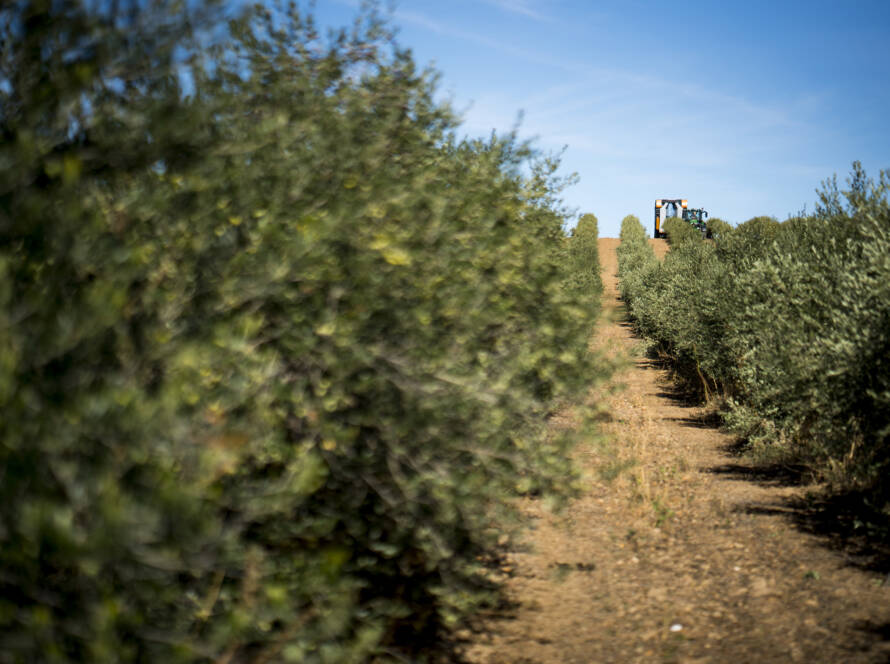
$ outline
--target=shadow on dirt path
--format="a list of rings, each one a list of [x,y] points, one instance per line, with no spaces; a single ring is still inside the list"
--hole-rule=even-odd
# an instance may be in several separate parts
[[[840,505],[826,505],[808,495],[802,468],[751,468],[737,453],[732,439],[719,432],[715,420],[671,387],[667,370],[657,361],[643,356],[641,344],[624,318],[617,292],[615,249],[619,240],[601,239],[600,250],[605,287],[603,321],[597,331],[597,346],[625,363],[615,379],[624,389],[590,395],[591,400],[608,403],[608,414],[600,422],[605,438],[579,447],[574,456],[586,474],[583,494],[557,515],[546,510],[539,500],[523,500],[522,508],[529,525],[527,546],[508,552],[505,563],[510,610],[492,611],[474,632],[460,633],[462,654],[473,664],[527,664],[623,662],[798,662],[865,663],[890,662],[890,585],[886,556],[856,539],[854,517]],[[653,241],[658,253],[666,252],[664,241]]]

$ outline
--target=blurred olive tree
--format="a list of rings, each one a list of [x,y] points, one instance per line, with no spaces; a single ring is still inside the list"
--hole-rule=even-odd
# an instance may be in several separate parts
[[[586,298],[590,310],[594,315],[599,312],[603,287],[598,249],[598,221],[595,215],[587,213],[581,215],[568,240],[567,247],[567,266],[570,272],[567,287],[577,293],[582,299]]]
[[[0,11],[0,662],[242,662],[265,661],[344,662],[418,654],[490,595],[484,564],[494,555],[513,496],[530,490],[557,498],[571,492],[574,474],[568,459],[569,434],[547,433],[545,416],[602,373],[585,350],[594,311],[588,294],[564,288],[568,273],[555,163],[510,136],[460,141],[453,112],[433,99],[435,72],[419,70],[373,9],[361,12],[353,26],[322,38],[310,15],[295,6],[260,7],[233,18],[214,5],[160,0],[99,3],[18,0]]]

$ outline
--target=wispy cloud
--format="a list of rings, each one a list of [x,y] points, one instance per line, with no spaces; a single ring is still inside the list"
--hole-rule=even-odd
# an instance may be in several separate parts
[[[554,22],[553,18],[540,12],[534,5],[540,5],[540,3],[534,3],[529,0],[483,0],[488,4],[508,12],[521,15],[539,21]]]
[[[508,52],[514,49],[508,45],[489,38],[477,33],[453,27],[439,21],[430,18],[421,13],[397,9],[394,15],[399,24],[410,24],[428,30],[437,34],[450,37],[484,46],[500,52]]]
[[[398,9],[393,15],[399,24],[409,24],[428,30],[437,34],[472,43],[485,47],[502,54],[511,56],[524,61],[557,68],[569,73],[579,73],[584,69],[576,64],[540,53],[527,48],[520,47],[496,40],[479,33],[462,29],[430,18],[422,13]]]
[[[697,171],[725,167],[741,163],[769,163],[778,153],[795,151],[806,139],[808,124],[800,119],[802,109],[819,102],[814,95],[784,102],[758,101],[691,83],[678,87],[667,81],[619,70],[591,68],[585,76],[570,83],[561,83],[531,95],[510,94],[504,90],[487,92],[477,97],[465,114],[464,129],[471,135],[511,127],[520,109],[525,112],[520,131],[523,136],[536,136],[541,147],[552,148],[569,145],[569,153],[580,154],[637,172],[653,163],[672,164],[672,170]]]
[[[659,105],[657,117],[650,118],[650,124],[663,128],[694,115],[689,109],[713,109],[713,113],[743,119],[742,125],[776,126],[793,123],[791,110],[768,105],[693,84],[678,85],[674,82],[642,73],[613,68],[593,67],[580,62],[560,58],[525,47],[518,47],[476,32],[457,27],[431,18],[421,13],[398,9],[394,15],[399,23],[413,25],[447,37],[475,44],[526,62],[547,66],[573,77],[573,81],[533,95],[529,98],[512,100],[514,105],[508,115],[515,119],[517,111],[547,110],[548,115],[573,115],[589,107],[593,115],[605,113],[617,119],[627,118],[626,111],[632,110],[639,116],[641,106],[652,110],[652,99],[682,100]],[[531,8],[529,0],[484,0],[489,4],[511,11],[539,18],[544,16]],[[627,103],[626,109],[620,106],[621,97]],[[670,106],[680,106],[672,112]]]

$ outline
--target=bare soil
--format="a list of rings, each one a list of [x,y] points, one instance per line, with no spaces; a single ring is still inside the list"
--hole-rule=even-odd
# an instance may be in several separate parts
[[[606,438],[579,447],[576,459],[586,473],[584,493],[559,514],[548,512],[540,502],[529,498],[522,504],[530,529],[527,542],[509,553],[503,571],[508,574],[506,606],[486,617],[478,631],[464,633],[464,656],[475,664],[526,664],[624,662],[829,662],[833,663],[890,662],[890,580],[887,559],[838,534],[840,517],[817,510],[793,469],[756,467],[733,453],[734,440],[715,428],[707,411],[674,393],[666,369],[644,355],[641,342],[626,323],[617,290],[616,239],[599,240],[605,287],[604,314],[595,342],[614,358],[627,358],[615,378],[624,388],[590,396],[607,402],[609,415],[602,425]],[[651,241],[661,255],[668,250],[663,240]],[[573,426],[570,411],[556,425]]]

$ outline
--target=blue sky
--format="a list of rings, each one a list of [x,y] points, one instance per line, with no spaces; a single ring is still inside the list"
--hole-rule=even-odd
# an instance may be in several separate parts
[[[635,214],[649,227],[655,198],[687,198],[690,204],[736,224],[761,213],[783,219],[814,203],[820,182],[836,173],[843,184],[854,160],[859,159],[871,175],[890,164],[890,0],[695,2],[532,0],[400,0],[392,13],[401,45],[411,48],[418,63],[432,65],[441,73],[440,92],[463,116],[462,132],[475,137],[511,130],[521,110],[520,135],[546,151],[565,148],[562,171],[578,173],[581,182],[564,193],[565,203],[581,212],[593,212],[599,218],[601,237],[617,236],[624,215]],[[318,0],[316,14],[323,24],[346,25],[355,14],[355,0]]]

